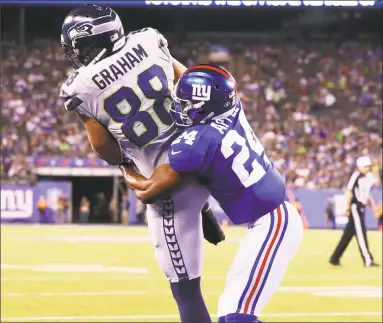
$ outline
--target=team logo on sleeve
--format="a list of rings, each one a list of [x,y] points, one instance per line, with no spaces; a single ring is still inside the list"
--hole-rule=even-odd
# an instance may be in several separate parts
[[[210,101],[211,93],[211,87],[210,85],[196,84],[192,84],[193,92],[192,100],[199,101]]]

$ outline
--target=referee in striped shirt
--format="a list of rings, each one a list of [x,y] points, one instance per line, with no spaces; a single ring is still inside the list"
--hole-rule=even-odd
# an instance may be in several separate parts
[[[370,180],[365,176],[370,172],[372,163],[368,156],[363,156],[358,158],[356,162],[358,170],[351,175],[346,192],[346,215],[350,218],[345,228],[342,236],[335,250],[330,259],[330,263],[335,266],[340,266],[340,259],[351,240],[354,235],[356,236],[360,252],[365,266],[368,267],[375,267],[379,265],[373,261],[373,258],[369,250],[365,224],[365,208],[368,203],[376,213],[376,209],[373,201],[370,195],[370,191],[372,184]]]

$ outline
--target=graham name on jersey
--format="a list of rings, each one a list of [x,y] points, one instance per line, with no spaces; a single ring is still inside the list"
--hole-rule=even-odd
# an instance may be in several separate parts
[[[125,54],[118,59],[117,58],[115,63],[110,64],[108,68],[101,70],[98,74],[93,75],[92,80],[97,86],[101,90],[105,89],[106,87],[125,75],[128,71],[132,70],[135,66],[143,61],[148,55],[142,45],[138,44],[135,48],[134,46],[130,51],[125,52]]]

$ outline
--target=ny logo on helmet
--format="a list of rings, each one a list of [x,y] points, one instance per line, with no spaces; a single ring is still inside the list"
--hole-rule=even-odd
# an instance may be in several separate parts
[[[193,92],[192,100],[201,101],[209,101],[211,96],[211,87],[210,85],[196,84],[192,84]]]

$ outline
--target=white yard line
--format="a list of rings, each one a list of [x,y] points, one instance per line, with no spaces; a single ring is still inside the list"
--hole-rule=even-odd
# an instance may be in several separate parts
[[[341,316],[381,316],[383,312],[305,312],[307,313],[301,312],[303,313],[287,313],[261,314],[261,316],[274,317],[300,317],[304,316],[313,317],[320,317]]]
[[[155,281],[166,280],[165,276],[145,276],[141,275],[107,276],[101,276],[91,275],[87,274],[83,276],[71,276],[69,272],[67,276],[26,276],[4,277],[6,272],[2,272],[1,281],[32,281],[41,282],[48,281],[46,282],[57,281],[77,281],[102,280],[106,281],[121,280],[130,280],[151,281]],[[376,280],[374,281],[382,280],[382,276],[291,276],[287,275],[284,279],[299,280],[336,280],[340,281],[355,280],[359,281],[362,280]],[[203,280],[225,280],[227,276],[202,276]]]
[[[21,322],[56,321],[70,321],[85,320],[89,321],[96,320],[102,321],[109,320],[137,320],[164,319],[179,319],[179,315],[175,314],[163,315],[160,314],[156,315],[133,315],[111,316],[49,316],[35,317],[2,317],[1,320],[3,322]],[[261,319],[263,317],[320,317],[343,316],[380,316],[383,314],[380,312],[313,312],[300,313],[289,312],[285,313],[266,313],[261,315]],[[217,315],[212,315],[210,316],[214,317]]]
[[[358,286],[348,285],[346,286],[282,286],[277,290],[280,291],[290,292],[301,291],[315,292],[318,291],[327,291],[348,290],[352,291],[367,290],[382,290],[382,286]]]
[[[69,263],[61,264],[52,264],[36,265],[19,265],[1,264],[1,270],[24,270],[36,272],[45,272],[68,273],[77,273],[81,272],[90,273],[96,273],[115,272],[129,274],[133,275],[136,274],[140,274],[144,275],[149,274],[148,268],[134,267],[108,266],[100,264],[73,264]]]
[[[125,295],[123,296],[130,295],[144,295],[158,293],[171,293],[165,290],[165,291],[152,292],[142,291],[104,291],[100,292],[94,291],[89,292],[85,291],[58,292],[41,292],[37,293],[13,292],[8,292],[2,293],[2,297],[17,297],[28,296],[39,297],[64,296],[62,297],[71,296],[118,296]]]
[[[282,286],[276,292],[299,293],[326,293],[335,294],[343,293],[345,297],[351,293],[358,295],[360,293],[374,295],[370,297],[379,297],[382,293],[382,287],[376,286]],[[48,297],[55,296],[59,297],[76,296],[116,296],[143,295],[164,294],[168,294],[171,292],[166,289],[159,289],[161,290],[149,291],[123,291],[80,291],[56,292],[3,292],[2,297],[23,297],[27,296],[40,297]],[[216,295],[222,292],[218,290],[206,290],[203,294]]]
[[[379,276],[370,275],[372,276],[349,276],[345,275],[339,276],[303,276],[305,275],[299,276],[291,276],[287,275],[286,277],[285,275],[285,279],[302,280],[352,280],[378,280],[378,279],[382,280],[382,276],[378,275]]]

